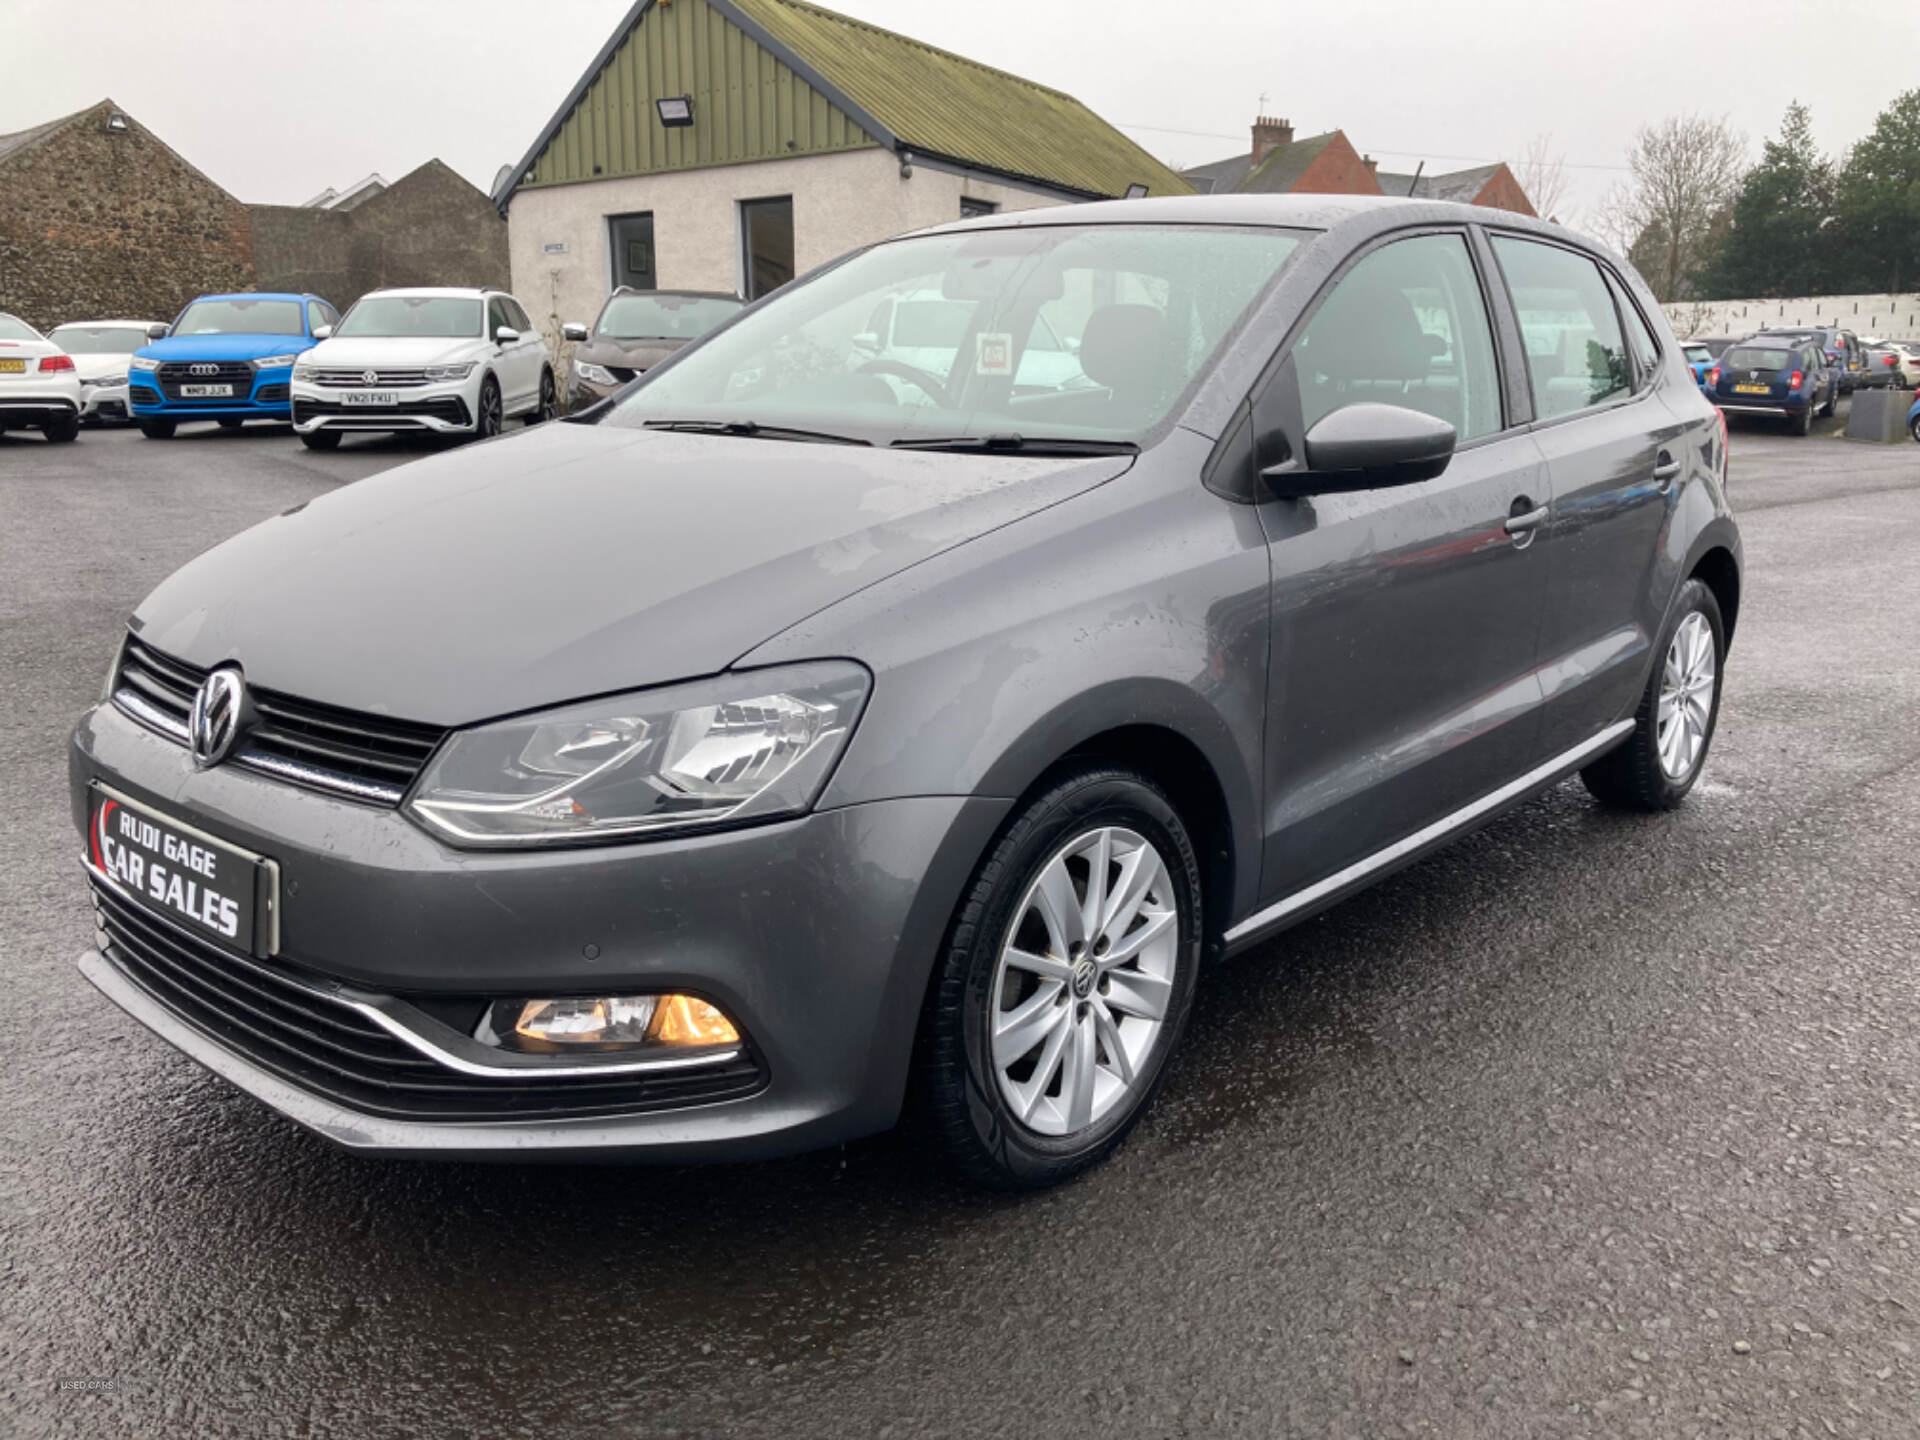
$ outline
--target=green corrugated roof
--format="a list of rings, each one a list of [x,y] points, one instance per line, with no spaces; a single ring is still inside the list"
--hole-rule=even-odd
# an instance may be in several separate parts
[[[1091,194],[1119,196],[1132,184],[1145,184],[1153,195],[1193,193],[1184,180],[1070,95],[800,0],[731,0],[736,8],[908,147],[993,170]]]

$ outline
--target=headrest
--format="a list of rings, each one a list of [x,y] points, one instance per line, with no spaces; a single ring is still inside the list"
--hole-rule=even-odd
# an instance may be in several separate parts
[[[1138,304],[1110,304],[1092,312],[1083,331],[1079,360],[1087,377],[1115,391],[1132,394],[1151,389],[1163,375],[1166,361],[1167,326],[1163,313],[1153,306]]]

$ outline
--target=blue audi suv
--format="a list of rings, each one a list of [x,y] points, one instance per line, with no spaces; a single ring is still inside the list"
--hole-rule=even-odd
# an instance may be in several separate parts
[[[291,421],[290,377],[296,357],[324,338],[340,318],[327,301],[311,294],[245,293],[203,296],[189,303],[170,327],[154,327],[153,342],[137,351],[129,364],[129,400],[133,418],[148,438],[170,439],[179,423],[210,419],[232,430],[253,419]]]

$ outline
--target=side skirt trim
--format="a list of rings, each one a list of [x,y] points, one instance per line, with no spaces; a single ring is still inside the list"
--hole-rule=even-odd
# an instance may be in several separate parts
[[[1227,930],[1223,938],[1232,947],[1273,927],[1444,840],[1534,790],[1560,778],[1626,737],[1634,727],[1633,719],[1618,721],[1588,740],[1461,809],[1307,887],[1255,913]]]

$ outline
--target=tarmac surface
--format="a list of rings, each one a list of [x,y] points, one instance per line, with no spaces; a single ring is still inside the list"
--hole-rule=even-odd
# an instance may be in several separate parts
[[[1571,781],[1440,854],[1204,977],[1185,1051],[1156,1108],[1110,1164],[1059,1192],[1013,1200],[967,1192],[896,1136],[772,1165],[694,1170],[494,1167],[365,1161],[339,1153],[187,1061],[98,998],[72,965],[92,931],[66,799],[64,734],[98,692],[127,611],[169,570],[244,525],[420,453],[385,441],[309,455],[286,430],[187,431],[170,443],[93,430],[68,447],[0,436],[0,1254],[0,1432],[24,1436],[1202,1436],[1914,1435],[1920,1427],[1920,446],[1874,447],[1736,421],[1730,491],[1746,537],[1748,577],[1709,771],[1682,810],[1656,819],[1606,813]]]

